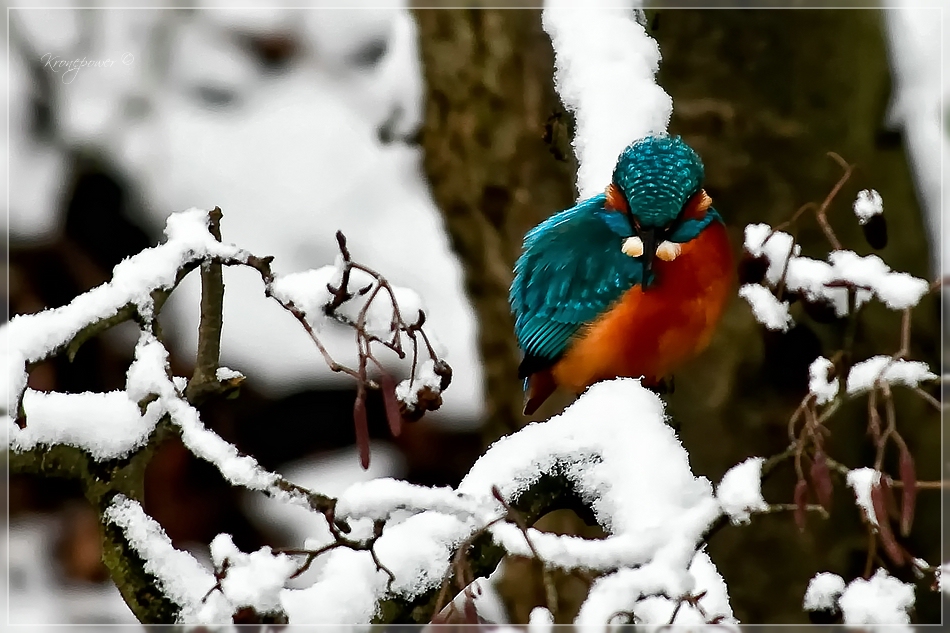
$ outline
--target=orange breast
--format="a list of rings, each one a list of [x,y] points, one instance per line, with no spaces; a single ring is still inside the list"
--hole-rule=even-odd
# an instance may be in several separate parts
[[[677,366],[702,351],[708,344],[733,288],[734,266],[725,226],[714,221],[699,237],[683,245],[681,255],[671,262],[655,260],[656,281],[646,292],[639,286],[628,291],[618,303],[587,328],[553,368],[554,379],[561,386],[579,393],[595,382],[620,376],[637,377],[643,376],[652,381],[668,376]]]

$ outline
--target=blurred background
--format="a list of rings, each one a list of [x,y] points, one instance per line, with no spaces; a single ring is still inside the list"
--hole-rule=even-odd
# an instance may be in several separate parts
[[[7,292],[10,316],[58,306],[108,279],[115,263],[160,241],[166,216],[189,207],[222,207],[222,237],[260,255],[273,255],[276,273],[290,273],[331,263],[336,254],[335,230],[344,231],[355,259],[420,292],[455,375],[441,410],[390,438],[379,401],[370,401],[373,465],[363,473],[356,457],[351,420],[354,392],[345,377],[330,373],[293,318],[264,297],[256,272],[227,269],[222,363],[248,376],[238,400],[208,403],[201,410],[207,424],[267,467],[332,496],[363,477],[397,476],[422,484],[455,485],[488,443],[522,425],[518,359],[506,299],[512,265],[526,229],[574,201],[570,114],[563,111],[552,85],[552,51],[537,10],[415,9],[394,0],[343,9],[233,8],[234,2],[197,2],[194,9],[11,8],[9,31],[9,147]],[[738,255],[745,223],[785,221],[804,202],[823,199],[841,173],[825,152],[834,151],[859,167],[831,207],[831,223],[847,248],[870,253],[849,206],[860,188],[876,188],[883,197],[890,242],[879,254],[893,267],[932,280],[947,262],[942,244],[942,155],[948,142],[941,105],[950,85],[942,75],[942,35],[950,22],[939,9],[847,10],[668,10],[649,8],[645,17],[663,55],[658,81],[675,102],[670,129],[694,146],[706,162],[708,190],[727,222]],[[676,391],[666,398],[696,472],[715,481],[732,465],[751,455],[771,455],[785,448],[787,420],[807,389],[807,366],[819,355],[840,348],[844,323],[823,322],[795,307],[796,328],[774,337],[755,323],[745,302],[735,299],[709,351],[676,377]],[[9,477],[10,622],[22,624],[134,622],[101,562],[97,518],[73,482]],[[841,484],[831,520],[812,519],[801,535],[788,515],[765,516],[748,527],[722,530],[708,548],[731,589],[734,611],[743,623],[806,622],[799,605],[809,578],[819,570],[855,577],[863,572],[867,535]],[[207,544],[218,532],[231,532],[238,547],[294,546],[323,529],[322,520],[230,486],[174,439],[162,446],[147,469],[145,507],[177,545],[207,560]],[[34,369],[30,387],[68,392],[121,390],[136,336],[130,326],[84,344],[72,363],[57,358]],[[940,415],[912,396],[898,398],[901,430],[917,458],[919,479],[942,478]],[[171,296],[162,317],[176,375],[189,375],[196,342],[198,282],[193,275]],[[498,588],[512,621],[522,621],[545,598],[534,564],[510,560]],[[832,432],[830,455],[852,467],[874,458],[864,434],[864,403],[843,408]],[[857,324],[855,354],[861,358],[899,348],[899,315],[869,304]],[[913,313],[913,356],[941,368],[941,301],[929,295]],[[940,559],[940,492],[922,492],[910,550],[932,562]],[[807,256],[823,257],[828,249],[816,224],[804,221],[797,232]],[[584,577],[558,576],[565,619],[583,595]],[[541,520],[544,530],[592,534],[576,516],[557,512]],[[322,336],[339,361],[354,359],[349,331],[327,330]],[[795,478],[790,468],[768,483],[766,499],[789,503]],[[919,620],[939,620],[937,597],[918,587]],[[51,62],[84,58],[113,64],[67,72]],[[563,399],[538,412],[546,418],[568,402]]]

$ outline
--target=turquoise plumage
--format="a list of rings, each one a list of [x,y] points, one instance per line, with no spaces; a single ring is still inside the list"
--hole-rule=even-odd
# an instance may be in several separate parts
[[[630,214],[607,208],[607,195],[600,194],[579,202],[573,207],[552,216],[528,232],[524,239],[523,253],[516,263],[509,299],[516,320],[515,331],[518,342],[525,355],[519,374],[524,378],[538,369],[551,365],[566,351],[572,339],[581,329],[604,313],[631,288],[644,282],[645,267],[643,259],[626,256],[621,248],[624,239],[636,234],[631,217],[645,227],[657,227],[668,241],[685,242],[695,238],[718,215],[712,210],[705,218],[682,220],[679,216],[685,204],[700,190],[703,178],[703,165],[697,154],[678,137],[651,136],[629,145],[620,156],[613,173],[613,183],[622,193]],[[647,284],[652,282],[652,273],[647,273]]]
[[[605,196],[600,194],[579,203],[575,206],[552,216],[530,231],[524,239],[524,252],[516,263],[509,301],[516,316],[515,331],[519,344],[527,355],[553,361],[564,351],[573,335],[585,324],[594,319],[622,296],[624,292],[642,280],[643,266],[639,260],[625,255],[620,248],[620,238],[603,219]]]
[[[667,225],[677,217],[685,204],[701,187],[704,176],[704,166],[698,154],[678,137],[651,136],[631,144],[620,154],[611,178],[619,188],[628,202],[631,214],[637,217],[642,225],[660,227]]]

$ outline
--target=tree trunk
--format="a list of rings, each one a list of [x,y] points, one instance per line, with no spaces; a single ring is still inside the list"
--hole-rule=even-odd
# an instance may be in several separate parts
[[[515,341],[508,301],[513,266],[525,231],[545,217],[573,204],[573,169],[569,149],[560,161],[554,155],[565,150],[545,143],[545,127],[553,112],[560,109],[552,78],[553,56],[550,40],[542,29],[539,10],[417,9],[416,14],[426,90],[426,112],[421,134],[425,169],[438,207],[442,210],[450,241],[464,268],[466,289],[477,315],[480,351],[485,370],[486,418],[484,436],[487,443],[522,425],[522,387],[516,375],[520,354]]]

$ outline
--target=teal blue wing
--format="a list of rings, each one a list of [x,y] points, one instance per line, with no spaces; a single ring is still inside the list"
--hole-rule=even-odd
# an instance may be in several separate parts
[[[599,194],[545,220],[525,236],[522,254],[516,263],[509,299],[515,319],[515,330],[519,345],[526,355],[520,372],[523,377],[555,362],[567,349],[571,340],[583,326],[593,321],[624,295],[625,291],[642,282],[643,270],[641,262],[624,254],[621,249],[623,238],[611,229],[605,219],[604,196]]]

